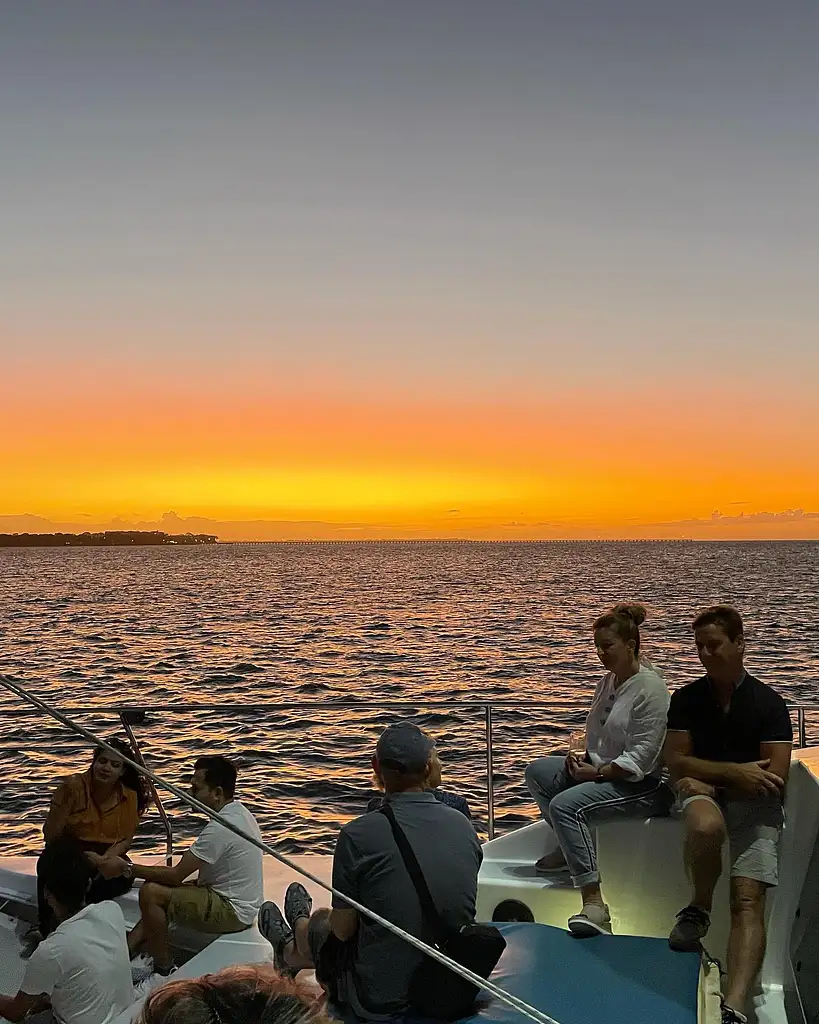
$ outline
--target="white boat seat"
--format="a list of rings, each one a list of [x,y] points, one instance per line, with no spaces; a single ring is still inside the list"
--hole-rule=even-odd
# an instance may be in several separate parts
[[[218,937],[199,935],[208,944],[172,975],[173,979],[197,978],[207,974],[215,973],[226,967],[241,964],[248,964],[272,962],[273,958],[272,945],[261,935],[255,923],[243,931]],[[131,1024],[142,1002],[140,1001],[115,1020],[112,1024]],[[185,936],[193,934],[186,931]],[[127,899],[130,893],[121,899]]]

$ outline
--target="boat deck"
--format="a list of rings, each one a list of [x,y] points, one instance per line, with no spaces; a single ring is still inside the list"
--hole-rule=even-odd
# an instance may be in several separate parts
[[[24,947],[23,936],[29,925],[15,914],[15,903],[32,907],[36,901],[36,857],[7,857],[0,860],[0,906],[6,905],[0,916],[0,993],[15,994],[18,990],[25,971],[25,961],[19,956]],[[189,944],[190,932],[182,937],[188,956],[196,952],[200,954],[196,961],[201,967],[200,973],[231,963],[262,959],[258,950],[266,945],[254,927],[240,940],[235,937],[208,938],[206,943],[214,945],[213,954],[200,952],[203,947]],[[328,905],[330,895],[322,887],[270,857],[264,857],[264,897],[281,904],[287,886],[294,880],[300,880],[312,897],[316,906]],[[332,858],[328,856],[295,856],[292,861],[322,881],[329,884],[332,868]],[[134,927],[139,917],[138,891],[136,887],[118,901],[122,907],[128,928]],[[162,862],[161,858],[145,857],[146,862]],[[309,985],[311,978],[305,972],[301,977]],[[183,967],[180,976],[187,974]]]
[[[808,746],[810,747],[799,748],[794,751],[793,758],[803,764],[811,773],[815,777],[819,780],[819,746]]]
[[[813,856],[819,829],[819,746],[795,751],[786,807],[787,823],[781,848],[780,885],[770,896],[768,908],[769,947],[750,1017],[760,1024],[781,1024],[798,1018],[787,1013],[785,1004],[798,1002],[793,966],[798,961],[798,970],[815,966],[817,954],[810,943],[815,924],[813,892],[819,891],[819,853]],[[642,936],[645,948],[664,956],[663,938],[678,908],[687,900],[687,882],[682,871],[680,823],[659,819],[642,822],[622,822],[605,826],[599,834],[599,854],[618,937]],[[575,945],[565,934],[565,918],[576,909],[577,895],[566,880],[548,879],[533,875],[532,863],[543,851],[545,825],[540,822],[487,844],[480,879],[478,917],[489,920],[500,900],[512,898],[527,903],[539,923],[557,926],[541,933],[572,951]],[[21,904],[31,908],[36,900],[35,856],[0,859],[0,992],[16,993],[26,965],[19,955],[26,926],[16,915]],[[198,967],[201,974],[228,963],[255,961],[270,951],[254,927],[234,939],[222,936],[180,972],[181,977]],[[264,857],[264,896],[281,904],[286,886],[297,878],[308,889],[316,906],[327,905],[329,894],[320,886],[270,857]],[[718,892],[714,927],[708,941],[711,951],[722,958],[727,934],[727,887],[724,879]],[[331,878],[331,856],[295,856],[291,861],[326,885]],[[120,900],[129,928],[139,919],[137,888]],[[556,960],[558,987],[541,1005],[546,1010],[557,1005],[566,977]],[[608,947],[594,942],[586,948],[589,954]],[[665,969],[645,981],[654,983]],[[189,955],[204,948],[189,946]],[[802,999],[807,995],[803,978]]]
[[[301,881],[312,897],[316,906],[328,905],[329,892],[269,856],[265,856],[263,861],[265,898],[280,903],[287,887],[294,880]],[[7,872],[25,876],[31,881],[28,885],[15,882],[15,890],[28,901],[36,895],[36,857],[30,856],[0,858],[0,902],[12,894],[4,877]],[[294,856],[290,859],[302,869],[329,885],[332,871],[332,856],[311,856]],[[149,856],[141,859],[146,863],[164,863],[161,857]],[[132,890],[133,903],[137,894]]]
[[[22,981],[25,968],[25,961],[20,958],[20,952],[23,947],[20,924],[17,919],[4,913],[0,917],[0,993],[11,995],[16,994]],[[6,1020],[0,1015],[0,1021]]]
[[[578,941],[563,929],[532,923],[500,924],[508,946],[491,978],[500,987],[551,1015],[559,1024],[610,1024],[613,1020],[635,1024],[710,1024],[719,1018],[719,998],[707,998],[701,986],[700,955],[673,953],[665,940],[630,936],[604,936]],[[492,998],[463,1024],[524,1024],[522,1015]]]

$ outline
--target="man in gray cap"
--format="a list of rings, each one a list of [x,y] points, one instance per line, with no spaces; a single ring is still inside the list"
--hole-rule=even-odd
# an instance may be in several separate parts
[[[383,1020],[408,1010],[407,997],[410,979],[423,956],[406,942],[362,916],[338,897],[333,897],[333,908],[312,912],[312,901],[303,886],[294,882],[286,892],[283,915],[273,903],[265,903],[260,912],[259,927],[272,943],[278,968],[294,974],[303,969],[312,969],[334,1003],[351,1009],[365,1020]],[[463,814],[438,800],[430,789],[430,781],[440,777],[440,764],[433,739],[409,721],[390,725],[379,738],[372,764],[389,804],[417,859],[440,917],[454,930],[474,921],[478,874],[482,853],[474,828]],[[418,896],[397,847],[387,817],[377,809],[351,821],[340,832],[333,859],[333,887],[426,942],[434,941],[423,919]]]
[[[430,763],[438,760],[434,741],[429,735],[411,722],[403,721],[388,726],[381,735],[377,743],[373,766],[377,774],[380,770],[415,775],[423,773]]]

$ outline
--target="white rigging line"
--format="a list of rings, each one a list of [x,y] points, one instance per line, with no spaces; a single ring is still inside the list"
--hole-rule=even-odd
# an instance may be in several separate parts
[[[164,779],[143,765],[126,757],[118,750],[22,687],[5,674],[0,674],[0,684],[41,711],[97,747],[104,749],[183,801],[286,866],[342,900],[375,923],[403,939],[465,979],[491,994],[537,1024],[559,1024],[554,1018],[475,973],[322,880],[264,842],[246,834],[238,827],[182,789]]]

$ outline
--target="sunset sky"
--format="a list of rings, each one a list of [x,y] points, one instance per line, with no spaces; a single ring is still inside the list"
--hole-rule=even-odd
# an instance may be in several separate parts
[[[819,11],[813,1],[725,0],[719,3],[384,0],[27,2],[0,12],[0,115],[3,131],[0,195],[0,532],[129,523],[182,530],[211,524],[225,539],[295,537],[819,537]]]

